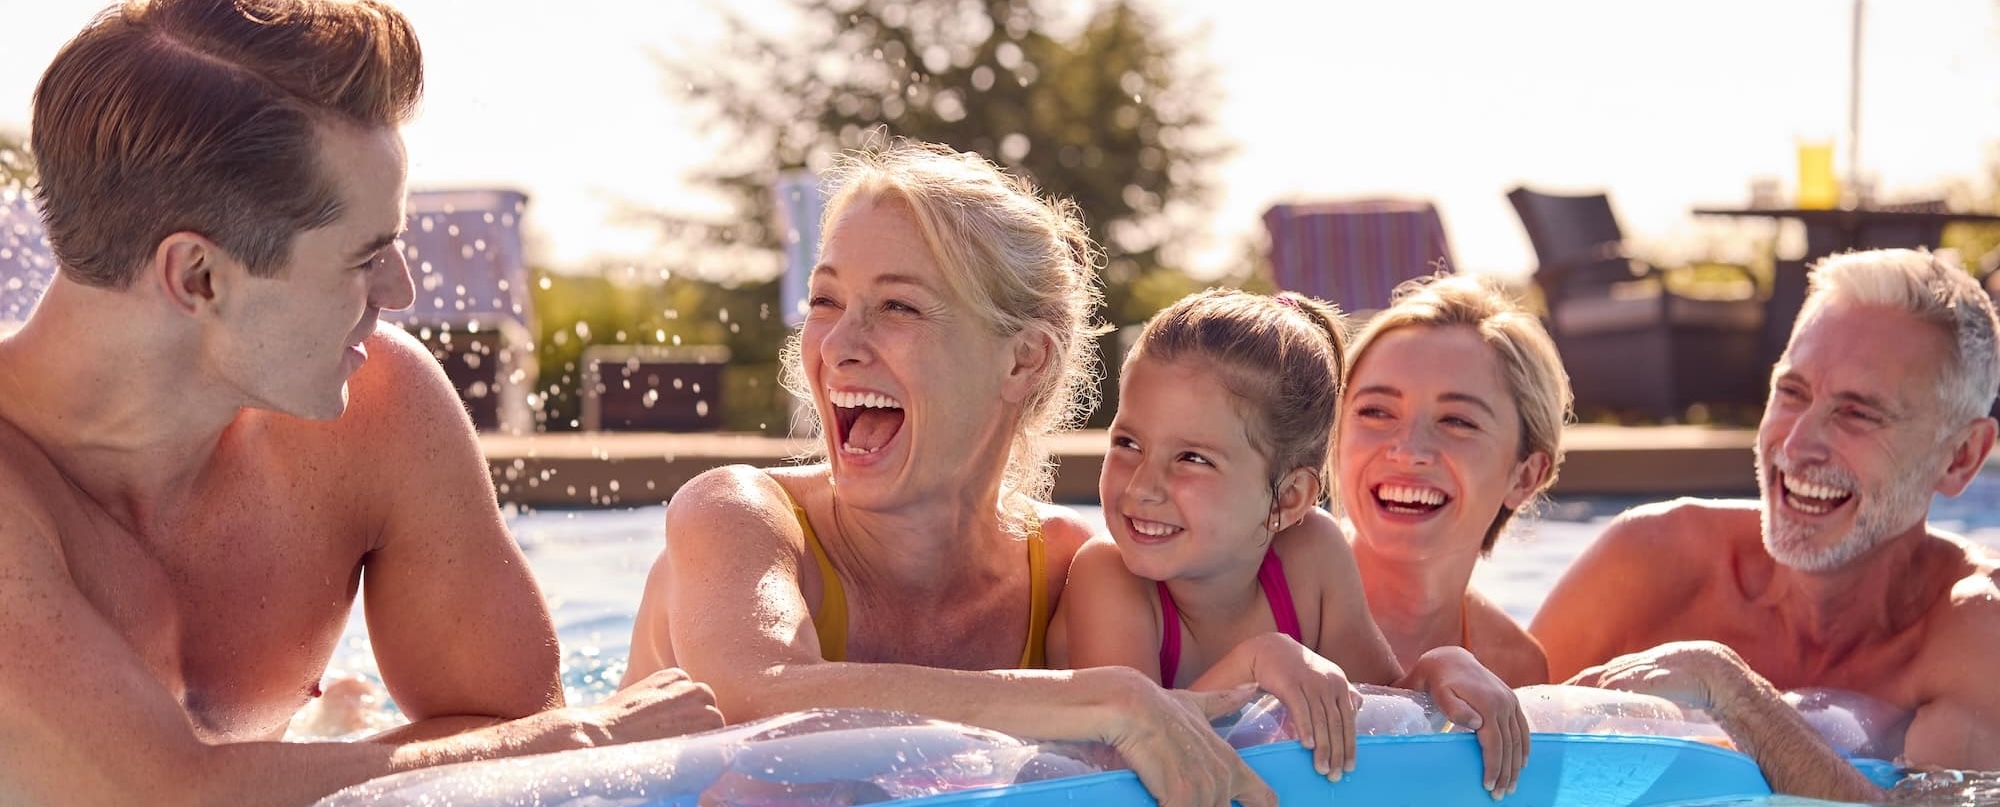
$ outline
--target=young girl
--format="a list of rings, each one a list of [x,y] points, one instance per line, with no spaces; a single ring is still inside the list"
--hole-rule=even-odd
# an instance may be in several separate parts
[[[1450,719],[1477,730],[1486,759],[1485,787],[1497,797],[1510,793],[1526,754],[1527,726],[1512,691],[1459,648],[1443,648],[1414,661],[1407,676],[1369,614],[1353,555],[1337,522],[1315,504],[1326,494],[1329,445],[1342,373],[1343,326],[1337,313],[1322,303],[1289,293],[1271,297],[1215,289],[1186,297],[1150,321],[1126,362],[1099,489],[1112,540],[1096,539],[1079,551],[1048,642],[1053,663],[1076,668],[1122,665],[1144,672],[1168,687],[1213,691],[1252,682],[1280,699],[1289,710],[1292,730],[1313,753],[1317,770],[1335,780],[1354,763],[1354,715],[1360,700],[1348,681],[1426,689]]]

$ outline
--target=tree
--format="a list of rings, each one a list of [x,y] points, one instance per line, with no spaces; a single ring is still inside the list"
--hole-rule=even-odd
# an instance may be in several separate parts
[[[26,139],[6,132],[0,132],[0,189],[25,189],[31,187],[35,177],[33,162],[27,147]]]
[[[1206,207],[1212,164],[1227,151],[1206,113],[1213,99],[1213,88],[1188,62],[1192,43],[1174,37],[1133,0],[1110,0],[1092,10],[1066,35],[1045,2],[1013,0],[787,0],[799,23],[796,30],[775,33],[728,14],[723,52],[662,61],[671,88],[706,112],[708,126],[728,136],[724,154],[696,180],[719,190],[732,203],[734,219],[718,223],[659,213],[671,236],[768,257],[780,246],[770,188],[781,170],[803,167],[823,169],[838,152],[890,136],[937,142],[980,154],[1030,177],[1047,192],[1075,200],[1107,256],[1105,275],[1111,320],[1139,322],[1154,310],[1130,295],[1134,281],[1169,269],[1171,248]]]
[[[590,345],[720,345],[729,348],[730,360],[724,371],[722,429],[784,434],[790,426],[790,397],[777,385],[779,350],[788,332],[776,310],[776,282],[724,285],[678,275],[648,276],[631,267],[601,267],[593,274],[556,274],[538,271],[532,290],[539,329],[536,340],[539,376],[536,390],[538,429],[550,431],[576,430],[580,425],[580,389],[585,380],[583,353]]]

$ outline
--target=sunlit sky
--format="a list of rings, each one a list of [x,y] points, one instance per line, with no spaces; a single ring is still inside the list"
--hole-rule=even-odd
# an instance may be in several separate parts
[[[1391,195],[1432,199],[1442,211],[1459,268],[1519,275],[1532,269],[1532,255],[1503,193],[1518,182],[1559,190],[1607,189],[1629,233],[1654,245],[1699,242],[1691,205],[1742,203],[1755,176],[1792,182],[1796,138],[1845,136],[1851,0],[1694,0],[1636,3],[1571,0],[1449,1],[1152,0],[1170,29],[1201,34],[1190,56],[1222,91],[1212,112],[1237,151],[1215,170],[1221,190],[1189,264],[1199,273],[1220,273],[1274,201]],[[699,116],[671,101],[649,53],[688,54],[714,47],[720,3],[691,0],[403,0],[426,47],[429,89],[420,119],[406,130],[414,188],[509,185],[531,194],[530,222],[546,262],[573,268],[606,260],[650,265],[651,232],[608,222],[622,204],[701,212],[717,205],[683,177],[714,153],[715,135],[698,131]],[[2000,0],[1873,0],[1864,14],[1861,165],[1887,197],[1923,195],[1956,176],[1989,182],[2000,126]],[[34,82],[56,50],[104,4],[98,0],[8,0],[0,62],[0,130],[25,131]],[[779,3],[755,0],[750,11],[776,11]]]

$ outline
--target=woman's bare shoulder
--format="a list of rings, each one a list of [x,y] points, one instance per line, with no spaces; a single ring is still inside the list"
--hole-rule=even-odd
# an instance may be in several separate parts
[[[792,504],[809,496],[824,484],[823,474],[816,479],[809,468],[764,469],[746,465],[729,465],[710,469],[699,474],[679,488],[668,503],[666,523],[670,539],[682,533],[701,535],[727,535],[733,540],[752,538],[761,531],[774,536],[801,534]]]
[[[1500,677],[1511,687],[1549,683],[1549,674],[1546,654],[1541,644],[1517,621],[1497,604],[1476,590],[1468,590],[1467,595],[1469,601],[1468,616],[1473,647],[1468,648],[1483,665]]]
[[[1036,501],[1034,505],[1037,518],[1041,526],[1043,537],[1052,553],[1058,553],[1065,557],[1072,557],[1095,536],[1103,535],[1105,530],[1103,523],[1086,518],[1073,508],[1058,504]]]

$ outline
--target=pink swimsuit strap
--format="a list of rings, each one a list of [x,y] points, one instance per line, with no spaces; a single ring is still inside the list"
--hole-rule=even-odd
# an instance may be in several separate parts
[[[1300,626],[1281,562],[1273,550],[1267,550],[1259,569],[1258,579],[1273,615],[1278,630],[1303,644]],[[1180,655],[1180,620],[1178,610],[1164,581],[1155,581],[1162,614],[1163,632],[1159,655],[1160,672],[1162,685],[1172,688],[1177,674]]]

